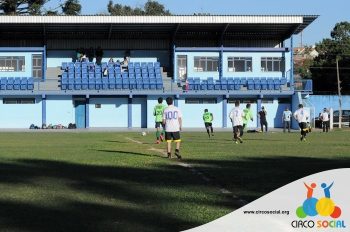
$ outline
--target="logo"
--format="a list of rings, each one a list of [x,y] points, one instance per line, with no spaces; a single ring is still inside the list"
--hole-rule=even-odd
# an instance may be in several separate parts
[[[296,214],[299,220],[294,220],[291,224],[293,228],[313,228],[315,227],[320,229],[323,228],[346,228],[345,221],[343,220],[334,220],[340,217],[342,213],[341,209],[331,198],[331,192],[330,190],[335,182],[333,182],[330,184],[322,183],[321,187],[324,193],[324,197],[318,199],[313,196],[314,190],[317,186],[316,183],[312,183],[309,185],[304,182],[304,184],[307,189],[307,197],[303,204],[296,209]],[[313,217],[317,216],[330,217],[330,220],[316,220],[318,221],[310,220],[301,220],[308,216]]]
[[[311,183],[310,187],[309,185],[307,185],[304,181],[304,184],[307,189],[307,199],[303,202],[302,206],[299,206],[296,211],[296,215],[300,218],[304,218],[308,216],[312,217],[317,215],[324,216],[330,216],[330,217],[335,219],[340,217],[341,215],[341,208],[335,204],[335,202],[331,199],[331,195],[330,190],[334,183],[334,182],[328,185],[328,187],[326,183],[322,183],[321,186],[323,189],[324,193],[324,197],[318,199],[314,197],[313,196],[313,192],[316,187],[317,187],[316,183]]]

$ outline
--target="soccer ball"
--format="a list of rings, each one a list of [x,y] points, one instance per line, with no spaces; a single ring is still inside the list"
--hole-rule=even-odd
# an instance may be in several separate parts
[[[146,136],[147,134],[144,130],[142,133],[142,136]]]

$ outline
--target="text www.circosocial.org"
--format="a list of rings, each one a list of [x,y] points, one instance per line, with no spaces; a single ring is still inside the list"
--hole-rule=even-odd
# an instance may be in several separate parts
[[[258,215],[262,214],[262,215],[266,214],[277,215],[289,215],[289,211],[285,210],[257,210],[253,211],[255,210],[251,210],[249,211],[243,211],[244,214],[253,214]]]

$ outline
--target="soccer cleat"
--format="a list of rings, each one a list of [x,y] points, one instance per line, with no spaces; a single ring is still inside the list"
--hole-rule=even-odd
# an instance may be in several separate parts
[[[242,143],[243,143],[243,141],[239,136],[238,138],[239,142]]]
[[[160,141],[158,140],[156,140],[155,144],[160,144]]]
[[[171,153],[168,153],[167,156],[167,158],[171,159]]]
[[[301,136],[300,139],[301,142],[303,140],[303,136]]]
[[[181,159],[182,158],[180,154],[179,155],[179,150],[176,149],[175,152],[175,156],[179,159]]]
[[[212,136],[214,136],[213,132],[211,135]]]

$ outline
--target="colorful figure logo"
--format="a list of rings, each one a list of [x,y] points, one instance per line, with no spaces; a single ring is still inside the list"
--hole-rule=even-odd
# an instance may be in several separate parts
[[[321,186],[323,188],[325,197],[318,199],[313,197],[313,191],[316,187],[316,183],[312,183],[309,187],[305,182],[304,184],[307,189],[307,199],[304,201],[302,206],[298,207],[296,211],[296,215],[300,218],[304,218],[307,216],[315,216],[319,214],[319,215],[324,216],[329,216],[333,218],[339,218],[341,214],[341,210],[340,207],[336,206],[334,202],[331,198],[330,189],[333,186],[334,182],[328,186],[327,185],[326,183],[322,183]]]

